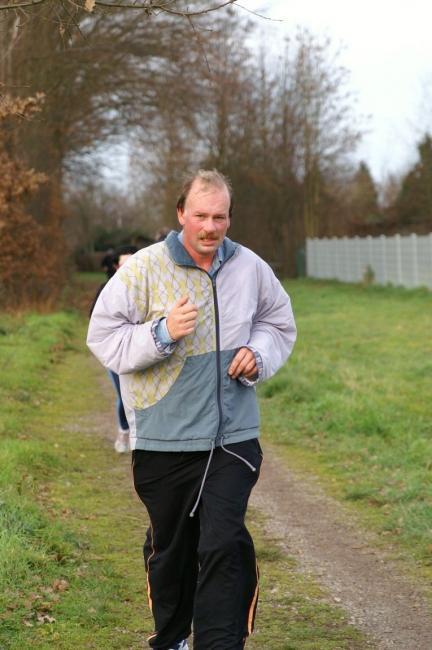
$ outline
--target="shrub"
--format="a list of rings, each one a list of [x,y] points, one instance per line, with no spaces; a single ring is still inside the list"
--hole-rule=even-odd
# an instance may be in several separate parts
[[[7,309],[19,309],[39,306],[53,302],[57,297],[61,284],[62,274],[59,270],[64,267],[64,248],[59,219],[51,217],[56,213],[56,205],[49,206],[52,215],[43,226],[25,211],[25,203],[38,189],[41,184],[48,181],[47,177],[43,174],[27,168],[25,164],[15,156],[17,125],[18,120],[29,119],[42,108],[43,95],[39,94],[25,99],[15,99],[5,95],[0,101],[0,235],[2,247],[0,259],[0,305]]]

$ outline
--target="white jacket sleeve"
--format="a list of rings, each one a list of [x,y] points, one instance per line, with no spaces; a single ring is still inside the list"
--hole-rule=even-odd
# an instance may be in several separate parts
[[[275,374],[280,367],[285,363],[292,351],[296,338],[297,332],[293,313],[290,298],[269,266],[262,260],[257,270],[259,293],[258,308],[253,321],[250,339],[247,345],[255,352],[257,352],[260,358],[258,363],[259,373],[258,381],[266,380]]]
[[[103,289],[95,305],[90,321],[87,339],[87,345],[93,353],[103,365],[118,374],[125,374],[144,369],[166,358],[167,354],[157,347],[152,331],[156,322],[146,322],[147,310],[146,298],[147,294],[147,281],[145,272],[139,269],[139,261],[131,257],[126,264],[115,274]]]

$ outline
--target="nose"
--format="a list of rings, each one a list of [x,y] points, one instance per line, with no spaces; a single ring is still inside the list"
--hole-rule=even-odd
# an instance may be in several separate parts
[[[212,218],[208,218],[210,219],[207,219],[204,225],[204,230],[208,233],[215,232],[216,228],[215,222],[214,222]]]

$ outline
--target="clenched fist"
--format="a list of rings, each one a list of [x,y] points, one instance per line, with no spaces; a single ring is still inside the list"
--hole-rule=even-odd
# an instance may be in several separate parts
[[[232,361],[228,370],[228,374],[232,379],[236,379],[241,375],[250,380],[256,379],[258,371],[255,354],[247,347],[242,347],[237,352]]]
[[[195,330],[198,311],[197,307],[189,301],[188,296],[184,296],[177,300],[167,317],[166,323],[171,339],[178,340],[191,333]]]

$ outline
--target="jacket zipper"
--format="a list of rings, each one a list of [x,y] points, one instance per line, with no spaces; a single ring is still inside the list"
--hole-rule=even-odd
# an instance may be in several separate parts
[[[221,359],[220,350],[220,336],[219,313],[216,285],[216,280],[217,272],[212,276],[208,276],[211,278],[213,293],[215,313],[216,337],[216,349],[217,371],[217,400],[219,419],[216,438],[220,431],[222,423],[222,398],[221,400],[222,384]]]

